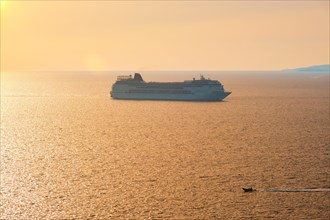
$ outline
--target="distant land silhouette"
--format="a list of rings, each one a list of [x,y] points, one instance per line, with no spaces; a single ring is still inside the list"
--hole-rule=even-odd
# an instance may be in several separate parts
[[[286,69],[283,71],[294,71],[311,72],[330,72],[330,64],[325,64],[323,65],[317,65],[306,67],[297,68],[293,69]]]

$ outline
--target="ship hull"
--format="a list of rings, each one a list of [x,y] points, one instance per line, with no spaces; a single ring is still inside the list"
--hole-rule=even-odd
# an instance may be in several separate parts
[[[158,100],[177,101],[223,101],[227,96],[231,94],[231,92],[227,92],[218,97],[210,96],[176,96],[178,95],[172,96],[150,95],[150,96],[133,95],[129,95],[119,94],[121,95],[116,94],[112,94],[112,98],[114,99],[123,100]]]
[[[204,92],[196,93],[196,92],[189,94],[148,94],[142,93],[118,92],[112,91],[110,96],[114,99],[133,100],[166,100],[187,101],[223,101],[227,96],[231,94],[231,92]]]

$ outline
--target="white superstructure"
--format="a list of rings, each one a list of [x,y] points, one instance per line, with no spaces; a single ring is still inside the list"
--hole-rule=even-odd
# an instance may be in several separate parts
[[[113,84],[112,89],[110,93],[112,98],[117,99],[151,100],[174,100],[197,101],[221,101],[231,93],[224,90],[223,85],[219,81],[207,79],[202,76],[199,80],[189,80],[182,82],[145,82],[139,73],[135,73],[134,77],[133,79],[131,75],[127,76],[118,76],[117,81]]]

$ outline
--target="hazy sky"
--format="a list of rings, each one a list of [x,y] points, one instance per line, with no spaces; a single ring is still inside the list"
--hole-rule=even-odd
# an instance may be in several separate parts
[[[329,63],[329,1],[199,1],[117,1],[11,1],[1,0],[1,71],[30,70],[264,70],[290,68]]]

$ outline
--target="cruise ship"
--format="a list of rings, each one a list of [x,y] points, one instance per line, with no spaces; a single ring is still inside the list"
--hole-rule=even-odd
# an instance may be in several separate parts
[[[231,94],[231,92],[225,91],[223,85],[219,81],[215,80],[207,79],[201,74],[200,79],[196,79],[188,80],[181,82],[145,82],[142,77],[140,73],[135,73],[133,78],[132,75],[124,76],[118,76],[116,81],[113,85],[110,94],[113,99],[141,100],[170,100],[193,101],[221,101],[229,95]]]

